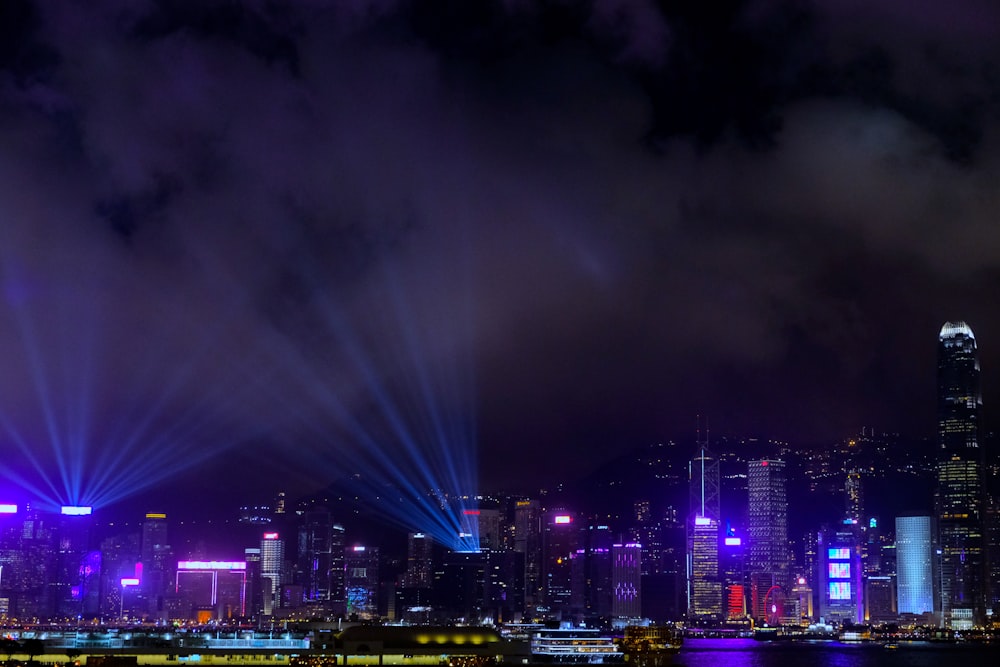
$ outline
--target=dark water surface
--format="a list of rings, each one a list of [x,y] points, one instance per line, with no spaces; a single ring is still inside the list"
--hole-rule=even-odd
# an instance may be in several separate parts
[[[748,639],[686,639],[683,647],[671,663],[676,666],[691,667],[723,666],[728,667],[977,667],[1000,667],[1000,646],[976,644],[940,644],[900,642],[897,649],[888,649],[876,644],[847,644],[836,642],[764,642]]]

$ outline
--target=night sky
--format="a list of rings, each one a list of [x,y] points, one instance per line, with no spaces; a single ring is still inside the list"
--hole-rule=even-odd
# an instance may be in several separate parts
[[[108,502],[151,489],[233,499],[322,486],[406,431],[427,460],[477,451],[482,488],[524,487],[583,476],[629,447],[693,435],[699,413],[716,433],[761,435],[813,446],[836,442],[866,425],[918,438],[934,436],[936,337],[945,320],[968,321],[981,347],[986,427],[996,429],[1000,387],[1000,5],[993,0],[780,2],[611,0],[76,2],[5,0],[0,6],[0,440],[9,488],[96,488],[101,472]],[[388,444],[378,455],[395,459],[402,445]]]

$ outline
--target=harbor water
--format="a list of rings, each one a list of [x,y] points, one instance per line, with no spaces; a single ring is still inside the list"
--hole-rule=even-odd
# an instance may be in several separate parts
[[[924,642],[902,642],[888,646],[876,643],[843,643],[832,641],[787,641],[763,642],[750,639],[686,639],[682,650],[672,660],[672,665],[688,667],[939,667],[946,665],[969,667],[1000,665],[1000,646],[974,643],[937,644]]]

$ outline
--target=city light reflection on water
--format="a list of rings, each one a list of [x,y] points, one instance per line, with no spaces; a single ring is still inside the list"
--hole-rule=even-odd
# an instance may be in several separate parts
[[[819,667],[938,667],[943,663],[955,663],[973,665],[1000,664],[1000,647],[969,644],[952,644],[902,643],[896,649],[888,649],[878,644],[845,644],[837,642],[761,642],[750,639],[688,639],[672,664],[685,667],[794,667],[798,666]]]

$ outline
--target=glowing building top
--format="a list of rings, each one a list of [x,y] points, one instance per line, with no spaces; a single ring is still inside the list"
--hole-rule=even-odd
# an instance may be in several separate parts
[[[980,391],[980,371],[976,341],[971,328],[964,322],[946,322],[942,328],[939,337],[938,372],[938,425],[940,447],[950,453],[957,453],[970,448],[977,448],[980,414],[982,403]]]
[[[974,334],[971,328],[964,322],[961,321],[957,322],[947,322],[943,325],[939,336],[940,340],[952,339],[960,337],[964,337],[975,340]]]

